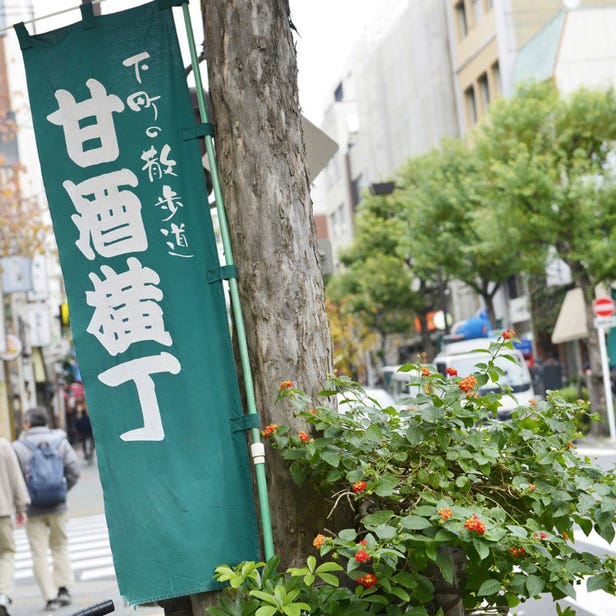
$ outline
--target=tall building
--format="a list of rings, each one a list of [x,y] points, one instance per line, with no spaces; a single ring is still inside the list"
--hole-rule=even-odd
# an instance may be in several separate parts
[[[439,143],[443,137],[459,135],[455,103],[445,4],[431,0],[395,0],[384,4],[378,17],[357,43],[338,82],[334,87],[331,99],[325,111],[322,129],[339,144],[339,149],[315,183],[315,212],[327,215],[329,235],[334,247],[334,263],[338,262],[338,250],[349,245],[353,238],[353,218],[363,190],[388,191],[395,171],[410,157],[422,154]]]
[[[315,211],[326,215],[335,264],[340,263],[336,253],[353,242],[353,219],[364,188],[376,193],[392,191],[395,171],[408,159],[438,146],[443,137],[463,135],[485,114],[494,100],[512,95],[516,84],[524,79],[553,80],[564,93],[582,85],[616,85],[614,54],[615,0],[398,0],[383,5],[380,17],[358,43],[326,109],[323,128],[341,148],[316,183],[314,193]],[[532,335],[529,300],[523,277],[513,276],[495,298],[495,310],[501,326],[514,327],[522,335]],[[474,316],[482,307],[479,299],[465,285],[450,284],[450,309],[454,322]]]

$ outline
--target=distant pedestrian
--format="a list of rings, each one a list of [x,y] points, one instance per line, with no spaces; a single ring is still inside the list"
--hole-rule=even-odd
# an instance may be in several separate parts
[[[17,459],[10,442],[4,438],[0,438],[0,616],[9,616],[8,610],[15,585],[15,557],[16,549],[13,534],[14,529],[12,515],[15,514],[15,524],[19,527],[26,523],[26,510],[31,501]]]
[[[68,514],[65,500],[54,504],[44,505],[31,504],[27,511],[26,531],[32,556],[34,574],[46,604],[44,610],[54,611],[72,602],[69,588],[74,579],[69,557],[67,529]],[[48,427],[49,417],[48,412],[42,407],[33,407],[24,414],[23,431],[18,440],[13,443],[22,472],[27,481],[29,474],[29,464],[33,455],[30,446],[36,447],[46,444],[55,448],[62,462],[68,491],[75,485],[80,475],[80,464],[76,453],[62,430],[53,430]],[[48,563],[48,555],[51,551],[52,567],[51,572]]]
[[[94,445],[93,434],[89,416],[86,406],[77,404],[77,412],[76,427],[83,450],[84,454],[84,459],[89,462],[93,461]]]

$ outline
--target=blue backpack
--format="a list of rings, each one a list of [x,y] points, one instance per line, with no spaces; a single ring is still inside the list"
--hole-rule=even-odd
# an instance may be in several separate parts
[[[29,448],[32,454],[29,464],[26,483],[31,499],[31,505],[46,507],[53,506],[65,502],[67,494],[67,483],[64,474],[64,464],[56,449],[65,437],[61,437],[50,444],[44,441],[37,445],[29,442],[25,439],[19,441]]]

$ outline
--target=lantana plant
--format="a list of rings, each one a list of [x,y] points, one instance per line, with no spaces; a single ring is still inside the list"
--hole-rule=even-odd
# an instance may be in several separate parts
[[[262,616],[314,614],[343,615],[377,614],[418,616],[444,613],[456,605],[468,612],[493,609],[505,613],[523,601],[548,592],[555,600],[576,596],[576,585],[616,594],[616,558],[577,550],[574,542],[576,530],[587,535],[594,531],[609,543],[614,539],[616,475],[599,467],[575,449],[581,415],[590,415],[587,401],[565,402],[555,391],[514,411],[510,421],[496,420],[499,401],[507,392],[483,387],[498,382],[503,370],[493,361],[513,348],[514,332],[507,330],[479,357],[475,373],[461,378],[452,369],[444,376],[426,366],[409,364],[400,369],[409,374],[410,391],[421,392],[393,407],[381,408],[359,385],[344,377],[330,377],[320,398],[344,394],[338,410],[317,404],[287,380],[278,397],[290,401],[307,425],[299,433],[283,425],[267,426],[262,433],[287,461],[295,482],[311,481],[335,507],[350,507],[355,514],[354,527],[321,532],[314,540],[314,554],[307,556],[307,568],[276,572],[277,562],[221,566],[217,571],[218,580],[235,580],[233,598],[224,597],[228,611],[221,604],[209,611],[216,616],[239,614]],[[557,605],[558,614],[574,613]]]

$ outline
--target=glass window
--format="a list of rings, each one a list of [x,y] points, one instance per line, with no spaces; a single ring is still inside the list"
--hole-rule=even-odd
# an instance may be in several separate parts
[[[455,12],[459,38],[461,39],[465,38],[468,34],[468,24],[466,10],[464,0],[460,0],[455,6]]]
[[[464,94],[466,107],[467,119],[470,125],[476,124],[477,118],[477,110],[475,94],[474,88],[475,87],[471,86],[466,89]]]

